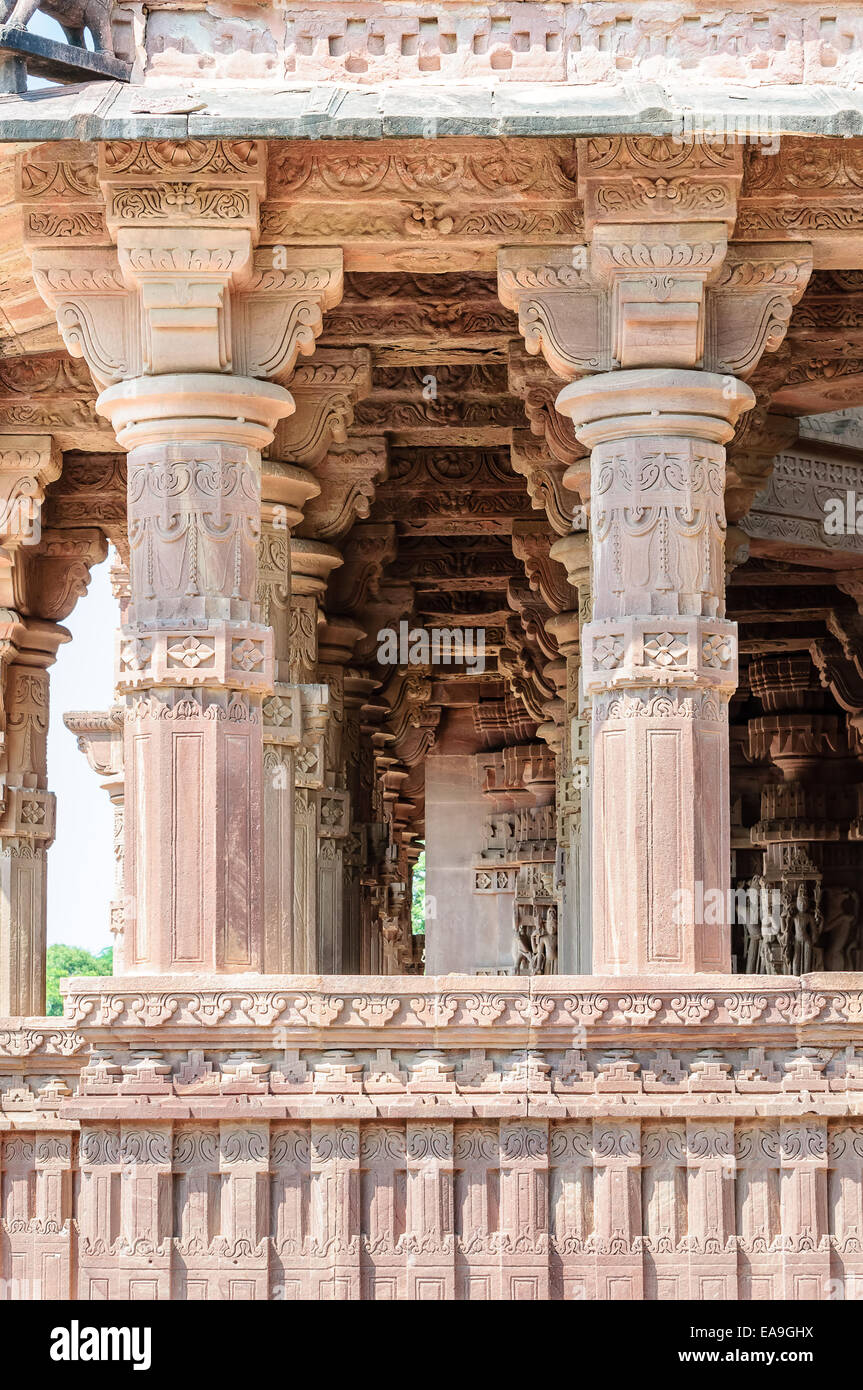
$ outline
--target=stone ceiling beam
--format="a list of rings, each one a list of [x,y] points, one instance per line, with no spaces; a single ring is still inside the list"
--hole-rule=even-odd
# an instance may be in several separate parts
[[[338,244],[344,248],[346,270],[427,272],[492,271],[500,244],[534,235],[543,243],[577,239],[582,224],[575,202],[575,171],[572,142],[549,140],[539,147],[526,140],[497,141],[492,148],[471,140],[436,141],[420,147],[413,141],[391,141],[384,147],[335,141],[316,146],[301,141],[273,144],[270,160],[267,203],[262,216],[262,243],[291,245]]]

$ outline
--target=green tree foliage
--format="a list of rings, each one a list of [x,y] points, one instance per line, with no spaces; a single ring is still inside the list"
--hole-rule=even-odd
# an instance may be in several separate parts
[[[111,975],[113,951],[110,945],[95,955],[83,948],[62,944],[53,944],[47,948],[47,1016],[58,1016],[62,1014],[62,1002],[59,990],[59,981],[67,976]]]
[[[413,934],[425,934],[425,850],[420,855],[413,869],[412,882],[411,920]]]

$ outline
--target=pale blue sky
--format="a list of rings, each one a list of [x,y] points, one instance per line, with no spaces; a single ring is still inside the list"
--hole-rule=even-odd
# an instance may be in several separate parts
[[[48,855],[48,941],[82,946],[95,951],[113,942],[109,930],[109,906],[113,888],[113,813],[107,793],[79,750],[75,736],[66,729],[61,715],[72,709],[106,709],[112,704],[114,633],[120,618],[109,580],[110,560],[92,570],[90,588],[63,625],[72,633],[72,641],[60,647],[56,664],[51,669],[51,718],[48,742],[48,784],[57,797],[57,835]]]

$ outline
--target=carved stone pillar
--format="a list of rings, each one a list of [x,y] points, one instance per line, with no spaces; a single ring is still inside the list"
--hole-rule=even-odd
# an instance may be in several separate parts
[[[6,664],[3,685],[5,731],[2,753],[3,774],[0,807],[0,1015],[42,1015],[45,1005],[47,851],[55,835],[55,798],[47,789],[47,740],[49,716],[49,667],[55,660],[58,646],[70,637],[67,631],[56,624],[33,619],[16,621],[9,615],[14,620],[0,624],[0,639]]]
[[[263,703],[263,816],[262,820],[263,928],[263,968],[266,973],[289,973],[296,968],[294,950],[294,811],[295,793],[294,756],[302,736],[303,714],[302,687],[292,683],[291,660],[291,533],[302,518],[303,504],[317,492],[317,485],[304,469],[269,459],[264,464],[261,538],[258,549],[258,597],[262,620],[273,629],[274,689]]]
[[[557,398],[557,409],[572,419],[576,439],[592,448],[590,489],[594,595],[593,620],[583,632],[584,690],[593,704],[592,760],[593,968],[611,973],[727,969],[730,962],[727,910],[719,909],[713,922],[695,920],[709,890],[728,898],[727,702],[736,681],[735,637],[724,617],[724,450],[740,414],[756,402],[748,380],[764,352],[777,351],[812,268],[812,248],[803,243],[732,243],[742,168],[739,146],[694,142],[683,149],[668,137],[593,137],[578,142],[578,170],[588,246],[504,249],[497,260],[499,297],[517,314],[527,350],[569,383]],[[582,465],[569,449],[563,482],[587,501]],[[541,400],[534,400],[532,417],[552,447]]]
[[[346,744],[345,678],[347,666],[357,640],[364,635],[364,629],[350,618],[326,617],[319,634],[319,672],[329,691],[329,718],[325,741],[324,785],[318,795],[317,856],[317,949],[318,969],[324,973],[342,973],[344,969],[344,884],[345,874],[344,851],[351,824],[351,801],[347,784],[346,767],[348,751]]]
[[[34,237],[33,274],[73,356],[83,356],[101,393],[96,405],[127,452],[130,599],[120,643],[118,688],[126,699],[125,756],[129,853],[126,857],[128,916],[125,967],[130,973],[262,970],[265,960],[261,903],[262,701],[274,691],[272,631],[262,622],[257,600],[257,551],[261,520],[261,453],[294,403],[286,389],[299,352],[312,353],[325,310],[341,297],[341,252],[296,250],[280,269],[267,249],[256,250],[259,210],[266,183],[266,149],[260,141],[205,140],[188,144],[122,140],[101,144],[92,231],[69,251]]]
[[[708,892],[727,894],[729,877],[728,700],[736,685],[736,628],[724,617],[724,448],[739,414],[753,402],[752,391],[734,378],[682,370],[642,369],[589,378],[563,388],[557,407],[573,419],[578,436],[591,447],[594,619],[583,630],[583,688],[593,696],[592,760],[594,787],[592,802],[594,970],[607,973],[722,971],[731,967],[727,910],[701,911]]]
[[[370,390],[369,353],[357,349],[351,353],[325,353],[315,374],[305,370],[299,383],[298,414],[309,413],[309,425],[281,426],[275,443],[309,465],[317,490],[305,509],[299,537],[291,544],[296,593],[294,613],[298,679],[319,681],[327,711],[322,759],[316,780],[296,790],[296,853],[302,856],[303,918],[308,939],[314,943],[309,969],[330,973],[359,968],[359,872],[364,855],[351,829],[355,799],[348,783],[348,765],[356,765],[358,730],[356,712],[363,703],[363,695],[375,686],[349,667],[355,646],[367,631],[350,613],[366,597],[374,570],[368,543],[344,541],[357,517],[368,517],[376,476],[386,473],[386,441],[375,437],[345,443],[355,397]],[[375,533],[370,549],[376,556],[382,541]],[[332,438],[341,443],[328,448]]]
[[[128,844],[126,871],[130,916],[125,967],[130,973],[196,970],[249,971],[263,968],[260,877],[262,697],[272,691],[272,633],[259,619],[256,597],[256,551],[260,522],[260,450],[277,418],[291,406],[283,389],[247,379],[188,374],[172,382],[147,377],[106,390],[99,406],[111,418],[121,443],[128,445],[131,600],[121,638],[118,687],[128,698],[125,750]]]
[[[569,582],[579,595],[577,620],[570,614],[555,615],[549,621],[549,629],[554,635],[565,658],[567,672],[564,741],[564,766],[558,784],[558,845],[564,861],[559,947],[561,973],[589,973],[592,965],[590,849],[590,696],[584,692],[581,679],[581,644],[584,625],[590,621],[592,609],[590,535],[584,530],[563,536],[552,548],[552,556],[566,566]]]
[[[326,780],[326,739],[332,716],[332,691],[318,681],[319,631],[322,620],[320,605],[330,573],[343,562],[338,550],[329,544],[295,537],[291,537],[291,605],[289,631],[288,672],[290,681],[300,688],[302,707],[302,737],[294,753],[293,848],[294,855],[292,953],[294,971],[306,973],[318,972],[318,847],[319,805],[318,795]]]

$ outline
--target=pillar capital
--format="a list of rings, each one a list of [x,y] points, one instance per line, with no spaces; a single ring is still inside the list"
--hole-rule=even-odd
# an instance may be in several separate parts
[[[608,222],[596,226],[592,246],[507,248],[498,254],[498,288],[502,302],[517,313],[528,353],[542,353],[553,373],[567,380],[589,373],[654,366],[704,369],[749,378],[765,351],[775,351],[784,339],[793,306],[802,295],[812,269],[812,249],[807,243],[728,244],[723,224],[682,220],[639,225]]]
[[[589,447],[631,438],[664,436],[692,438],[723,444],[732,438],[738,417],[756,403],[754,393],[744,382],[714,373],[666,368],[643,368],[588,377],[564,387],[557,397],[557,408],[572,419],[576,436]]]
[[[277,422],[294,409],[292,396],[278,384],[240,376],[190,372],[158,376],[145,376],[119,382],[103,391],[97,399],[97,410],[109,419],[120,443],[131,450],[144,446],[159,446],[187,441],[232,444],[258,452],[271,441]]]
[[[261,488],[262,492],[262,521],[264,525],[287,534],[302,522],[307,502],[319,496],[321,489],[318,480],[306,469],[269,457],[262,459]]]
[[[732,242],[743,168],[739,144],[676,143],[671,137],[615,136],[578,141],[578,178],[590,243],[552,247],[509,247],[498,253],[498,289],[503,304],[517,312],[528,352],[542,354],[555,374],[569,380],[582,373],[653,366],[702,368],[748,378],[765,351],[775,351],[785,335],[792,308],[802,294],[812,269],[812,248],[807,243],[781,242],[752,245]]]
[[[100,389],[130,378],[186,372],[235,372],[239,375],[285,380],[293,370],[298,352],[311,353],[322,325],[322,312],[340,299],[342,287],[342,252],[329,248],[286,252],[278,261],[272,250],[256,251],[261,201],[266,187],[266,142],[257,141],[206,140],[184,141],[105,141],[99,148],[98,179],[80,193],[86,208],[73,246],[63,245],[59,233],[51,237],[52,219],[41,215],[55,202],[54,179],[31,175],[30,156],[22,155],[18,165],[17,194],[25,212],[25,237],[31,252],[36,286],[55,314],[70,355],[85,358]]]
[[[739,417],[755,403],[753,390],[730,375],[665,367],[614,372],[571,383],[559,393],[558,408],[572,419],[577,437],[591,448],[591,527],[593,614],[581,633],[582,689],[592,699],[592,813],[594,967],[614,973],[727,969],[730,949],[726,924],[698,920],[699,891],[725,888],[730,865],[727,809],[728,701],[737,683],[737,626],[725,618],[725,445]],[[572,578],[584,560],[584,541],[575,534],[556,543],[555,552]]]
[[[321,595],[326,591],[327,582],[332,571],[343,564],[343,557],[336,547],[324,542],[292,536],[290,541],[292,593],[299,596],[310,595]]]
[[[45,486],[59,477],[62,465],[62,456],[59,448],[51,433],[12,433],[4,431],[0,434],[0,529],[5,547],[32,539],[32,522],[44,499]]]
[[[55,312],[69,354],[85,359],[100,393],[96,405],[127,452],[130,593],[118,642],[117,691],[126,697],[124,743],[129,787],[129,854],[125,862],[128,910],[122,966],[127,971],[250,971],[279,961],[263,925],[260,863],[265,742],[275,773],[290,787],[289,770],[274,763],[300,738],[297,702],[287,690],[293,664],[282,649],[290,638],[292,549],[289,530],[320,486],[295,467],[274,463],[267,473],[266,506],[261,503],[261,458],[280,422],[295,412],[286,387],[299,356],[313,353],[325,311],[342,297],[341,249],[257,248],[260,208],[266,187],[266,143],[252,140],[120,141],[100,145],[96,183],[79,190],[86,207],[73,248],[61,247],[34,205],[52,199],[52,179],[19,163],[19,198],[25,205],[36,287]],[[362,351],[323,361],[297,382],[304,408],[284,451],[307,463],[320,457],[333,437],[344,438],[355,398],[370,386],[370,356]],[[297,585],[304,624],[317,625],[316,599],[341,556],[324,542],[298,544]],[[274,663],[274,629],[278,629],[281,661]]]
[[[58,477],[61,470],[62,456],[51,434],[37,434],[4,433],[0,435],[0,604],[12,608],[25,607],[26,582],[19,554],[22,547],[31,548],[38,545],[41,535],[41,515],[46,485]]]
[[[357,521],[366,522],[369,517],[377,483],[387,477],[388,457],[387,443],[384,437],[352,438],[341,444],[331,446],[314,467],[314,476],[319,485],[319,494],[312,499],[304,514],[303,533],[330,542],[338,542],[345,537]]]
[[[587,530],[569,532],[552,545],[550,552],[552,558],[565,567],[570,585],[578,590],[580,603],[582,589],[590,590],[591,556],[591,537]]]
[[[356,402],[371,392],[371,354],[367,348],[352,349],[320,349],[310,361],[298,364],[291,377],[291,389],[296,405],[295,411],[278,426],[272,452],[276,457],[312,467],[324,458],[331,444],[344,445],[353,419]]]

